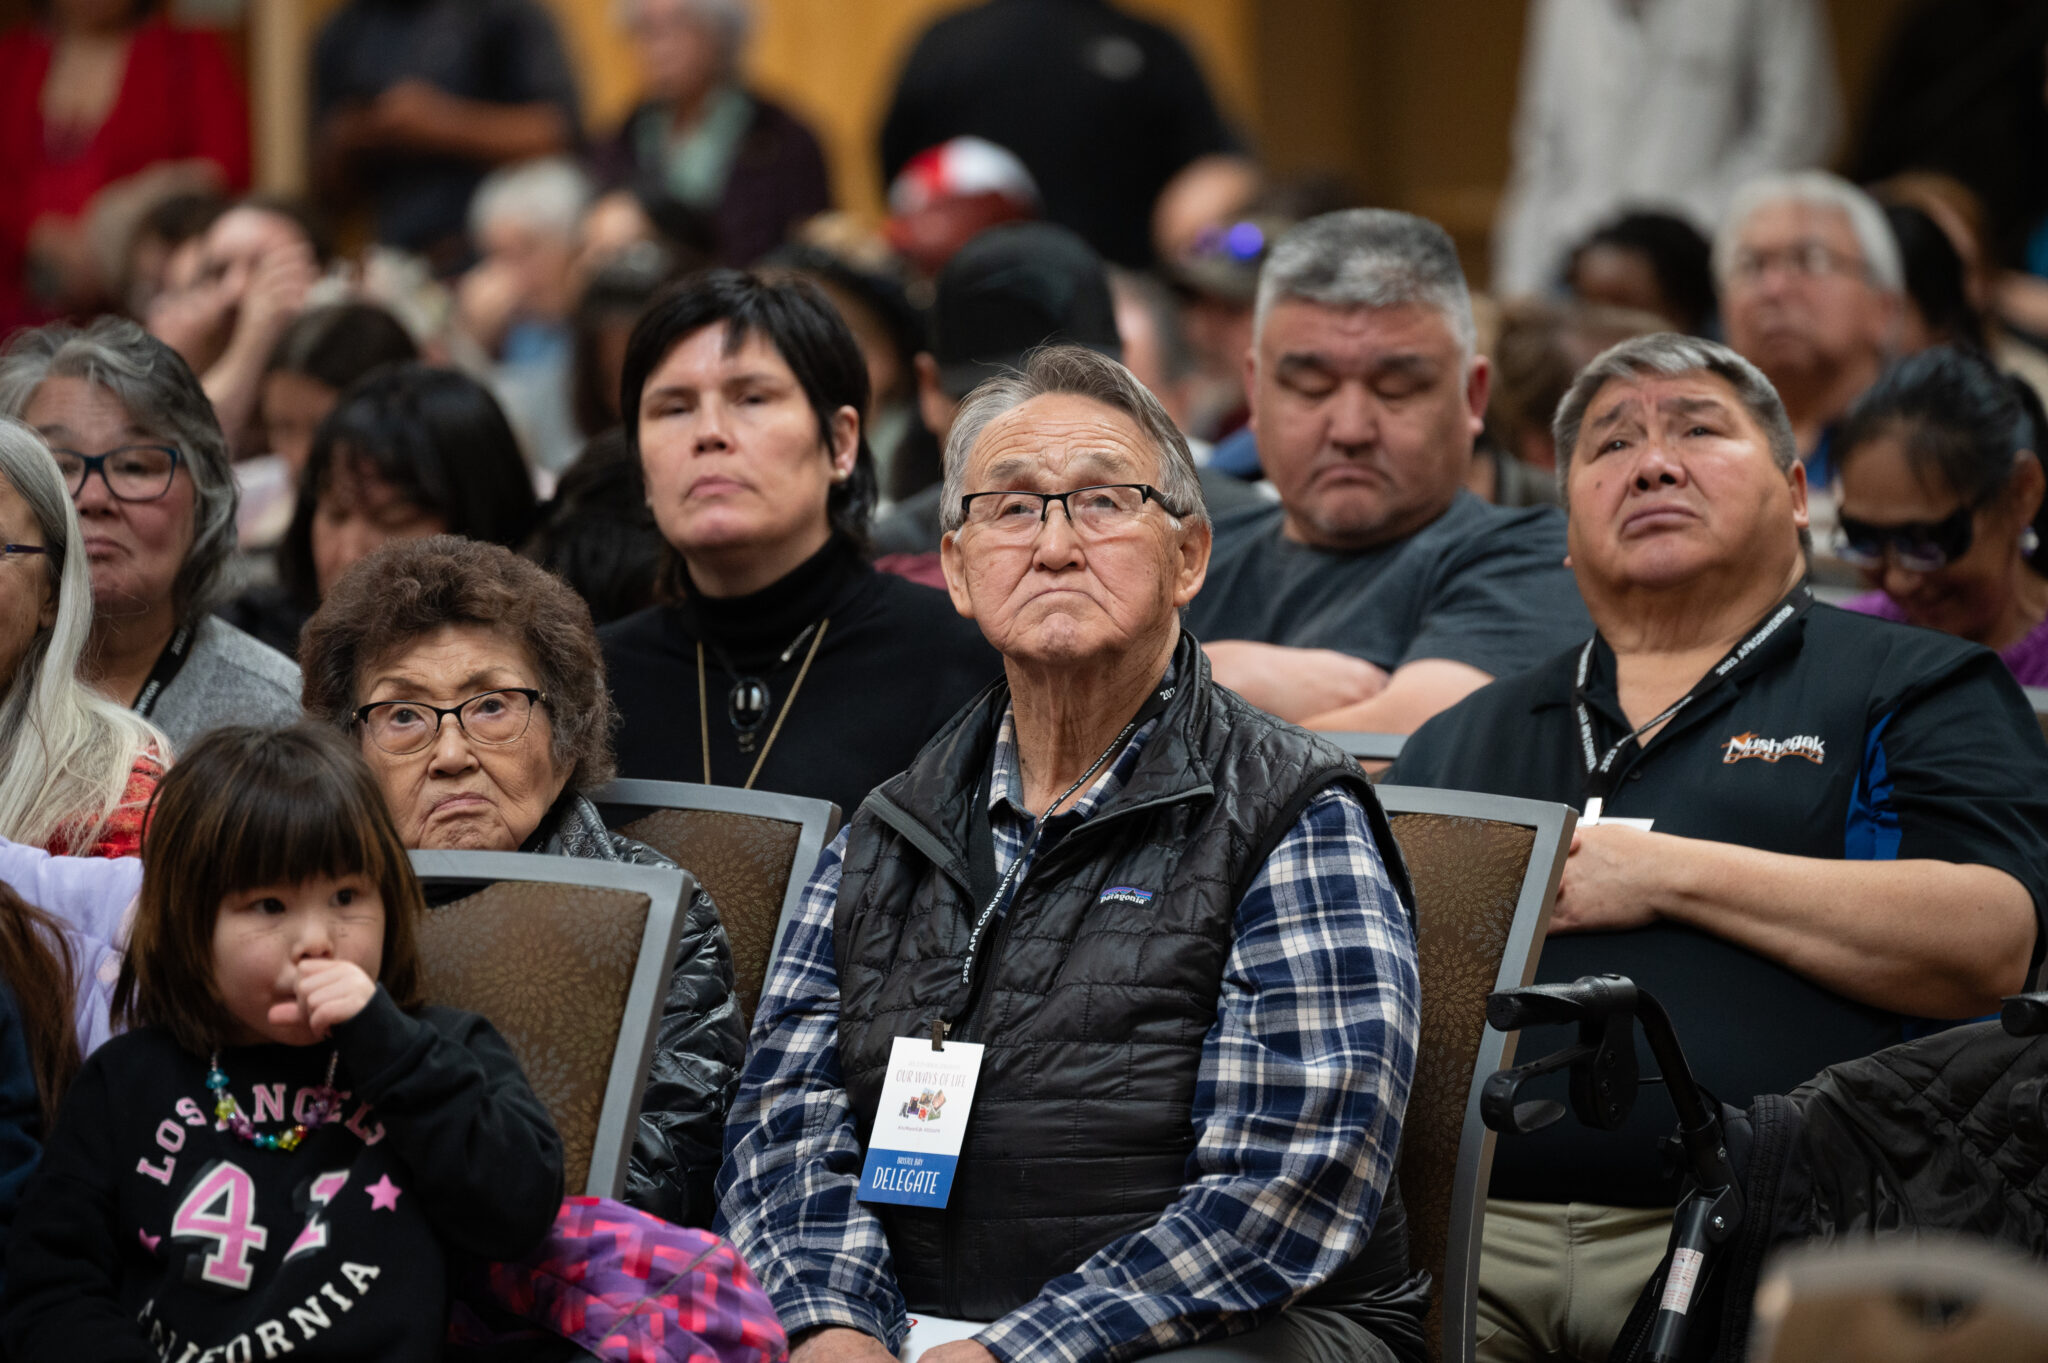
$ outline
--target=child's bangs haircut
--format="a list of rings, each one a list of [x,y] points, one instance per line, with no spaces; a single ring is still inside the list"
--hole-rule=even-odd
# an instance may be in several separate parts
[[[297,884],[313,877],[363,876],[375,885],[383,901],[385,919],[379,980],[402,1010],[420,1006],[417,925],[425,910],[423,895],[381,793],[360,755],[343,736],[324,725],[304,723],[281,731],[232,726],[211,732],[170,768],[153,798],[143,852],[144,876],[131,937],[113,1001],[114,1016],[129,1026],[161,1025],[188,1051],[203,1055],[220,1046],[233,1027],[215,982],[213,937],[220,904],[229,896],[260,887]]]

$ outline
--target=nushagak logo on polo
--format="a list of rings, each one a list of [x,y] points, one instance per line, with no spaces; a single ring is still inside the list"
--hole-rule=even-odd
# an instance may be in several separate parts
[[[1735,735],[1726,740],[1722,752],[1722,764],[1731,764],[1751,758],[1774,764],[1784,758],[1799,757],[1817,765],[1824,763],[1825,741],[1814,735],[1796,735],[1785,738],[1766,738],[1750,732]]]

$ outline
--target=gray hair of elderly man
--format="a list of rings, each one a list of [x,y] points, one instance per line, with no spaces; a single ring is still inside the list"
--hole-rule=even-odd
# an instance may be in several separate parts
[[[960,529],[967,463],[982,434],[995,419],[1039,396],[1066,395],[1088,398],[1122,414],[1136,426],[1158,459],[1158,490],[1182,520],[1208,521],[1197,468],[1186,440],[1155,396],[1119,362],[1079,345],[1053,345],[1027,353],[1020,369],[982,382],[963,401],[945,444],[941,513],[944,530]]]
[[[1768,206],[1786,202],[1839,211],[1846,217],[1865,261],[1869,281],[1878,289],[1897,294],[1904,290],[1904,274],[1901,254],[1894,234],[1880,206],[1871,196],[1841,177],[1823,171],[1811,170],[1766,175],[1743,184],[1733,197],[1714,240],[1712,259],[1716,279],[1724,283],[1732,277],[1742,232],[1757,212]]]
[[[1781,473],[1789,473],[1798,458],[1797,443],[1785,408],[1773,385],[1758,368],[1728,346],[1696,337],[1667,332],[1626,339],[1598,355],[1579,373],[1559,404],[1553,423],[1559,489],[1569,507],[1567,485],[1577,440],[1591,403],[1606,383],[1646,377],[1677,377],[1706,372],[1729,383],[1738,400],[1764,433],[1774,464]],[[1809,547],[1810,532],[1800,531],[1801,547]]]
[[[176,352],[129,319],[103,316],[83,329],[59,322],[16,334],[0,352],[0,414],[22,420],[37,390],[50,378],[75,378],[107,390],[148,437],[176,447],[195,489],[194,537],[173,584],[174,608],[181,624],[201,619],[219,600],[226,587],[226,567],[236,547],[237,488],[224,435],[199,379]]]
[[[1469,290],[1452,240],[1442,227],[1427,219],[1388,209],[1354,209],[1325,214],[1303,221],[1278,240],[1261,269],[1255,303],[1254,336],[1261,335],[1273,304],[1291,298],[1334,309],[1384,308],[1413,303],[1440,312],[1468,362],[1476,350],[1476,329]]]

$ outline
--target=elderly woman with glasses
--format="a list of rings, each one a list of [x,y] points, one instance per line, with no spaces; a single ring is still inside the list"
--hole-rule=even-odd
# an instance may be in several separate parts
[[[1871,591],[1844,604],[1853,610],[1938,630],[1992,647],[2024,686],[2048,686],[2048,556],[2039,553],[2047,509],[2039,451],[2044,433],[2039,403],[2022,379],[2001,374],[1975,353],[1940,347],[1914,356],[1893,367],[1852,409],[1839,434],[1840,500],[1836,555],[1859,567]]]
[[[153,722],[177,747],[224,723],[290,723],[298,718],[298,672],[289,659],[214,616],[235,544],[236,490],[224,437],[198,379],[176,353],[131,322],[107,317],[84,329],[57,324],[20,333],[0,353],[0,412],[30,425],[52,449],[76,507],[93,588],[93,630],[83,661],[85,677],[113,699]]]
[[[674,865],[653,849],[607,830],[594,806],[580,792],[611,779],[613,715],[589,608],[559,579],[502,547],[444,535],[390,543],[358,562],[333,585],[301,637],[305,711],[355,734],[408,848],[519,851],[649,865]],[[628,1177],[627,1201],[677,1224],[707,1224],[723,1122],[745,1044],[728,945],[715,905],[700,889],[686,917]]]

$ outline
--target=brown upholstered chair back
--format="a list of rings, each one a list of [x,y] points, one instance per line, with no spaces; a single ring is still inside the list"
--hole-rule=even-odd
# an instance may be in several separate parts
[[[654,848],[694,874],[716,904],[732,950],[738,999],[744,1021],[750,1029],[762,989],[786,894],[794,869],[793,861],[801,830],[798,824],[753,815],[702,809],[662,809],[635,820],[617,830]]]
[[[1430,1272],[1435,1282],[1425,1330],[1432,1360],[1471,1358],[1470,1271],[1493,1139],[1476,1120],[1475,1084],[1508,1060],[1510,1039],[1486,1030],[1485,1000],[1498,988],[1528,983],[1570,832],[1562,807],[1382,786],[1381,793],[1415,888],[1421,998],[1421,1027],[1416,1070],[1404,1125],[1398,1174],[1409,1223],[1412,1262]],[[1473,817],[1403,808],[1415,804],[1463,803],[1475,809],[1549,810],[1548,819]],[[1450,1335],[1445,1336],[1446,1305],[1453,1296]]]
[[[428,912],[420,934],[425,996],[431,1002],[483,1014],[506,1037],[534,1091],[551,1112],[564,1146],[566,1190],[586,1192],[603,1108],[651,903],[646,893],[556,883],[503,880]]]

